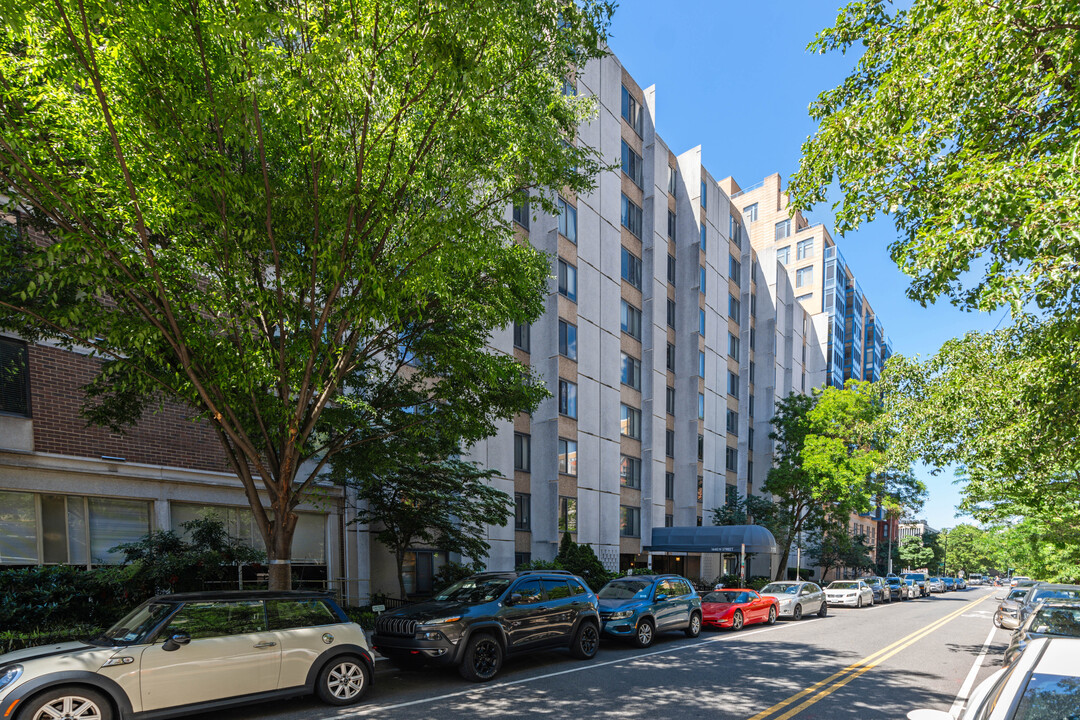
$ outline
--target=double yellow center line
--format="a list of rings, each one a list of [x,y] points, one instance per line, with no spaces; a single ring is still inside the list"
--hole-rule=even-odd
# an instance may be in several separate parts
[[[768,718],[775,720],[787,720],[850,682],[928,635],[952,620],[967,612],[991,595],[990,593],[973,602],[965,604],[960,608],[857,662],[850,665],[750,718],[749,720],[764,720]],[[807,699],[780,715],[774,715],[809,695]]]

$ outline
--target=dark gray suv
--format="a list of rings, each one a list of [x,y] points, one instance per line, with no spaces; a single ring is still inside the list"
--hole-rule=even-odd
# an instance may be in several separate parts
[[[450,586],[428,601],[381,614],[376,622],[372,643],[374,648],[400,668],[416,668],[426,664],[456,665],[464,679],[486,682],[496,676],[506,655],[566,647],[575,658],[588,659],[595,655],[599,647],[600,627],[596,596],[580,578],[568,572],[548,570],[476,574]]]

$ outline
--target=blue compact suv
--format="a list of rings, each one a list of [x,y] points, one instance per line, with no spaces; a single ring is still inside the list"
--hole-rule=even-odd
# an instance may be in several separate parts
[[[637,646],[643,648],[651,645],[657,632],[681,630],[689,637],[697,637],[701,629],[701,599],[689,581],[679,575],[637,575],[622,577],[608,582],[598,593],[600,618],[602,623],[602,633],[607,636],[628,639]]]

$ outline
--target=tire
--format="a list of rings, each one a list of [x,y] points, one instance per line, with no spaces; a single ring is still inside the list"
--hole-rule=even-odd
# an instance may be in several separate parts
[[[503,659],[503,650],[497,639],[488,633],[478,633],[469,639],[458,673],[465,679],[475,682],[486,682],[495,677],[501,667]]]
[[[798,621],[802,619],[803,615],[803,609],[801,604],[797,604],[793,610],[793,620]]]
[[[594,657],[598,651],[599,647],[599,631],[595,623],[586,620],[581,622],[570,646],[570,652],[572,656],[578,659],[590,659]]]
[[[828,605],[826,601],[822,601],[821,605],[818,612],[818,617],[822,618],[826,617],[828,613]]]
[[[742,629],[744,624],[744,618],[742,613],[740,610],[736,610],[733,616],[731,628],[734,632]]]
[[[999,614],[995,612],[993,619],[993,623],[995,627],[999,629],[1003,627],[1001,621]]]
[[[702,625],[701,614],[695,611],[691,613],[689,624],[685,631],[685,635],[690,638],[696,638],[700,634]]]
[[[22,720],[50,720],[56,717],[76,717],[80,720],[114,720],[115,714],[108,698],[100,692],[82,687],[60,687],[48,691],[31,700],[21,711],[18,716]]]
[[[316,681],[315,694],[324,703],[336,706],[344,706],[358,702],[366,693],[371,683],[371,672],[365,663],[359,658],[351,655],[334,657],[320,671]]]
[[[768,625],[775,625],[777,618],[777,612],[775,606],[770,606],[770,609],[767,622]]]
[[[863,601],[861,595],[857,597],[856,609],[857,608],[862,608],[863,604]]]
[[[648,648],[652,643],[655,636],[655,627],[653,623],[650,619],[645,618],[639,621],[633,639],[633,644],[639,648]]]

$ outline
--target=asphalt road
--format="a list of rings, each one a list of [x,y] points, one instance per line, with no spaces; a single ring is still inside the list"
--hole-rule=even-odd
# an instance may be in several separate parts
[[[650,649],[638,650],[616,642],[606,642],[592,661],[577,661],[560,651],[510,659],[494,682],[476,685],[462,680],[454,669],[397,670],[379,661],[373,685],[361,704],[343,709],[328,707],[309,697],[227,712],[229,720],[335,720],[339,718],[392,717],[396,720],[421,719],[549,717],[554,718],[738,718],[758,720],[865,718],[903,718],[916,707],[950,710],[962,688],[971,689],[998,667],[1010,633],[992,628],[992,614],[1001,588],[972,588],[964,591],[859,609],[832,608],[828,617],[750,626],[738,632],[706,630],[694,641],[678,633],[660,635]],[[226,713],[192,716],[192,720],[218,720]],[[985,651],[984,662],[974,670],[977,658]]]

